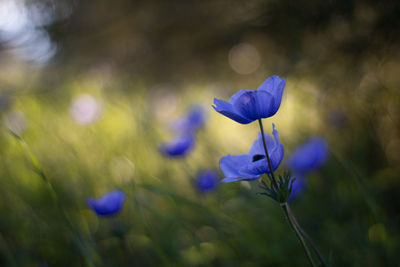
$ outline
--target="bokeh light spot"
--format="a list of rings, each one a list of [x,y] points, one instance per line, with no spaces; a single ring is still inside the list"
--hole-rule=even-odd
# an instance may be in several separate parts
[[[256,71],[259,67],[261,63],[261,58],[260,54],[256,48],[252,45],[247,43],[241,43],[231,48],[229,52],[229,63],[232,69],[236,72],[243,75],[252,73]]]
[[[72,102],[70,109],[70,114],[74,121],[78,124],[82,125],[86,125],[92,123],[97,120],[100,116],[102,112],[102,107],[99,101],[90,95],[85,94],[76,97]]]

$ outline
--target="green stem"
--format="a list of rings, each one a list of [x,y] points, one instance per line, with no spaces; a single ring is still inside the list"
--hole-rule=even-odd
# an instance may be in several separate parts
[[[290,209],[288,204],[285,202],[286,203],[281,203],[281,206],[284,213],[291,227],[295,233],[299,240],[309,262],[313,267],[316,266],[312,259],[311,253],[310,252],[301,233],[297,227],[294,219],[294,215],[290,213]],[[267,148],[265,139],[263,126],[262,121],[260,118],[258,121],[259,123],[262,139],[268,165],[272,182],[272,186],[278,191],[279,187],[273,171],[272,165],[269,156]]]
[[[311,266],[317,266],[314,262],[313,260],[310,252],[303,237],[293,220],[293,219],[290,214],[288,203],[285,202],[280,204],[287,220],[288,220],[289,224],[299,240],[305,253],[306,253],[307,258]]]
[[[301,227],[297,221],[294,215],[289,206],[287,206],[288,215],[290,216],[294,224],[301,234],[308,242],[316,255],[317,255],[319,260],[322,265],[323,266],[327,266],[326,262],[324,260],[322,255],[319,251],[317,247],[313,241],[308,235]]]
[[[259,120],[258,120],[261,132],[262,139],[263,143],[264,150],[266,154],[266,157],[268,165],[270,171],[271,181],[272,179],[272,184],[277,191],[279,188],[277,181],[275,177],[270,159],[267,148],[265,139],[263,126],[262,121],[260,118]]]

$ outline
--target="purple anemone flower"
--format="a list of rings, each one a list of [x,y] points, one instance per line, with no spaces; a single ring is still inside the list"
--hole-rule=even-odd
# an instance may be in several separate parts
[[[117,214],[122,208],[125,198],[125,193],[119,190],[115,190],[102,195],[101,197],[97,199],[90,198],[86,201],[89,206],[97,215],[102,216],[109,216]]]
[[[328,146],[325,140],[318,138],[312,138],[304,144],[295,149],[291,156],[288,159],[287,165],[294,173],[295,182],[294,180],[291,194],[288,201],[293,201],[299,197],[306,189],[306,174],[321,167],[326,160],[328,155]]]
[[[214,170],[207,170],[201,172],[197,175],[195,183],[196,183],[196,187],[199,192],[204,193],[209,192],[215,190],[218,185],[219,176],[218,175]]]
[[[283,92],[285,85],[285,80],[277,76],[272,76],[265,81],[257,90],[247,90],[243,89],[232,96],[228,102],[214,98],[214,104],[213,108],[218,112],[239,123],[243,124],[247,124],[259,119],[271,117],[277,112],[280,106]]]
[[[253,144],[248,154],[232,155],[228,155],[220,159],[220,167],[226,177],[220,182],[249,181],[257,180],[263,173],[269,174],[270,172],[264,150],[261,133],[258,138]],[[273,139],[269,134],[264,134],[269,157],[274,172],[277,169],[283,159],[284,153],[283,145],[279,143],[279,136],[274,124],[273,125]]]
[[[297,173],[301,173],[303,174],[318,168],[326,161],[328,152],[328,147],[326,141],[320,138],[313,138],[308,141],[304,144],[295,149],[294,151],[288,159],[288,166],[293,172]]]
[[[206,115],[203,107],[197,105],[192,107],[191,107],[187,115],[172,122],[171,125],[172,130],[178,133],[183,133],[192,132],[192,133],[204,127],[205,125],[206,119]]]
[[[164,155],[171,157],[181,157],[185,156],[193,149],[195,144],[195,140],[192,134],[187,133],[177,137],[172,140],[171,142],[167,143],[161,145],[160,150]]]
[[[292,190],[288,199],[290,202],[295,200],[305,191],[307,186],[305,177],[299,175],[295,175],[294,177],[295,179],[293,182],[292,186]]]

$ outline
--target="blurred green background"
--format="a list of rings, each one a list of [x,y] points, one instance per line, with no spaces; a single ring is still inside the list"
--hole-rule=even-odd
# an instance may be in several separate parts
[[[219,169],[219,160],[223,155],[246,153],[257,135],[257,124],[240,125],[212,110],[213,97],[226,100],[239,89],[256,89],[267,77],[278,75],[287,79],[281,107],[276,116],[263,121],[267,132],[271,132],[271,122],[276,123],[287,157],[294,148],[311,136],[321,136],[329,142],[329,160],[322,169],[309,175],[307,191],[291,206],[298,220],[333,266],[398,266],[400,214],[400,90],[400,5],[398,1],[341,0],[337,1],[258,1],[215,1],[49,0],[1,0],[0,8],[0,266],[86,266],[89,262],[101,266],[307,266],[306,258],[277,204],[259,194],[258,182],[221,184],[215,192],[201,195],[193,186],[197,172],[206,169]],[[172,137],[168,124],[173,119],[185,114],[192,104],[201,104],[207,112],[207,126],[197,134],[195,150],[183,159],[169,159],[159,153],[159,145]],[[87,197],[97,197],[118,187],[128,194],[122,212],[113,218],[98,218],[86,204]],[[26,151],[7,129],[14,131],[24,138],[55,189],[51,191],[35,171]],[[55,192],[71,224],[67,224],[51,192]],[[283,163],[277,173],[285,169]]]

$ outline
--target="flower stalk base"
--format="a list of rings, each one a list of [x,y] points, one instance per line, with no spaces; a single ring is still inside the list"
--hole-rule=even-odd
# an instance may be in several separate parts
[[[279,202],[285,216],[289,224],[299,240],[305,253],[309,263],[313,267],[317,266],[313,260],[305,239],[309,242],[313,250],[317,255],[320,262],[321,266],[327,266],[321,254],[316,247],[314,243],[308,235],[304,231],[300,226],[286,201],[290,194],[292,187],[293,180],[290,180],[290,177],[286,175],[282,178],[281,176],[278,181],[275,177],[271,163],[266,144],[264,134],[263,124],[261,119],[258,120],[259,123],[265,154],[270,172],[271,188],[269,188],[264,181],[262,181],[264,189],[267,189],[267,193],[262,193],[268,196]]]

